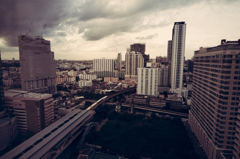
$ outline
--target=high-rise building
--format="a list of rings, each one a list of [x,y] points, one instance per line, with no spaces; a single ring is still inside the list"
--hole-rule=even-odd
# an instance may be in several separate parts
[[[122,54],[120,53],[118,53],[117,60],[117,70],[120,71],[122,70],[121,64],[122,60]]]
[[[145,44],[144,43],[140,44],[142,43],[137,43],[130,45],[130,52],[135,51],[136,52],[140,52],[141,54],[145,54]]]
[[[0,112],[4,110],[4,90],[3,86],[2,71],[1,56],[1,49],[0,51]]]
[[[117,67],[117,60],[115,59],[94,59],[93,62],[93,66],[94,74],[96,74],[98,78],[111,77],[115,77],[116,72],[115,74],[115,70]]]
[[[187,60],[187,72],[193,72],[193,69],[194,61],[190,60]]]
[[[184,62],[185,46],[186,29],[186,25],[185,22],[175,22],[174,25],[172,33],[172,47],[171,72],[171,87],[173,90],[176,89],[182,89],[183,71]]]
[[[114,71],[115,61],[114,59],[93,59],[93,70],[94,72],[105,71],[112,71],[110,72]]]
[[[159,75],[160,76],[159,68],[137,68],[137,94],[142,95],[154,95],[154,96],[158,95]]]
[[[145,44],[137,43],[130,45],[130,52],[134,52],[133,51],[141,53],[144,59],[144,67],[146,67],[146,63],[149,62],[149,55],[145,54],[145,47],[146,49]]]
[[[233,158],[236,159],[240,157],[240,119],[239,111],[240,83],[240,40],[236,41],[230,41],[222,40],[221,45],[207,48],[201,48],[197,51],[195,51],[194,60],[193,80],[192,89],[192,95],[191,108],[189,112],[189,124],[209,159],[220,159],[220,156],[226,154],[232,154],[233,150]]]
[[[27,132],[27,130],[33,133],[36,133],[43,129],[52,123],[54,119],[54,114],[53,99],[51,94],[46,94],[34,93],[26,91],[16,90],[7,90],[9,91],[5,91],[5,101],[6,108],[16,116],[17,120],[17,128],[19,133],[23,133]]]
[[[144,66],[144,60],[142,54],[138,52],[132,51],[134,52],[127,52],[125,55],[125,78],[137,78],[137,68],[143,68]]]
[[[55,53],[50,50],[50,41],[44,40],[41,36],[37,36],[35,39],[27,35],[19,35],[18,37],[19,51],[20,65],[21,71],[21,80],[22,90],[44,93],[53,93],[55,92],[56,70],[56,64],[54,58],[54,54]]]
[[[169,40],[168,43],[167,56],[168,62],[171,62],[172,58],[172,40]]]
[[[167,64],[165,65],[166,64],[162,64],[161,66],[160,64],[159,72],[160,76],[159,74],[159,86],[164,87],[169,87],[170,85],[170,80],[171,66]]]
[[[156,63],[167,63],[168,61],[167,57],[163,56],[165,57],[160,56],[157,56],[156,59]]]

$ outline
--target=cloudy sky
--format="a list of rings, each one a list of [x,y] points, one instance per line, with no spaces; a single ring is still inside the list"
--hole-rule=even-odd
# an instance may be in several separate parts
[[[221,39],[234,40],[240,39],[240,15],[239,11],[240,5],[240,0],[144,0],[1,0],[0,7],[0,48],[2,51],[2,59],[19,59],[17,36],[20,34],[26,34],[29,30],[32,22],[32,29],[31,36],[39,35],[42,31],[45,24],[47,24],[43,34],[44,39],[51,41],[51,49],[55,54],[55,59],[84,60],[90,60],[94,58],[117,58],[117,52],[121,52],[124,58],[127,48],[134,43],[146,43],[146,53],[150,54],[150,58],[167,55],[167,41],[171,39],[172,30],[174,22],[181,21],[185,21],[187,25],[185,58],[188,59],[192,57],[195,50],[202,46],[215,46],[219,44]]]

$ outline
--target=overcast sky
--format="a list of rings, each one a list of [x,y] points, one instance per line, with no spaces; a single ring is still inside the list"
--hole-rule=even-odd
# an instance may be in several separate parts
[[[121,52],[124,58],[127,48],[134,43],[146,43],[146,54],[150,54],[150,58],[156,58],[156,56],[167,56],[167,41],[171,40],[173,24],[178,21],[185,21],[187,25],[186,34],[186,46],[185,55],[186,59],[191,58],[196,50],[200,47],[213,46],[219,45],[221,39],[234,40],[240,39],[240,15],[239,11],[240,5],[240,0],[144,0],[48,0],[1,0],[0,7],[0,48],[2,51],[2,59],[19,59],[17,36],[20,34],[25,34],[30,30],[31,22],[33,22],[31,36],[35,36],[41,33],[45,24],[47,24],[43,34],[44,39],[51,41],[51,49],[55,54],[55,59],[82,60],[90,60],[96,58],[116,58],[118,52]]]

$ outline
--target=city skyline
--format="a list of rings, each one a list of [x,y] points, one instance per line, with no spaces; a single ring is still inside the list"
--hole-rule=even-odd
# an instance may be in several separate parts
[[[121,1],[123,2],[113,1],[109,2],[103,1],[74,1],[70,2],[60,1],[50,1],[52,2],[44,1],[39,2],[34,1],[16,4],[12,1],[3,2],[3,8],[0,9],[2,11],[0,19],[2,22],[0,34],[0,44],[2,52],[2,59],[19,59],[19,54],[17,40],[18,35],[28,33],[32,23],[31,36],[34,37],[43,31],[43,37],[47,40],[51,41],[51,50],[55,52],[55,59],[82,60],[92,60],[92,57],[97,58],[115,58],[120,51],[125,58],[126,48],[129,48],[129,44],[136,43],[146,43],[146,54],[150,54],[150,58],[154,58],[157,56],[167,56],[167,44],[169,39],[171,39],[172,30],[172,24],[177,21],[185,21],[188,25],[186,36],[186,48],[185,55],[186,59],[192,58],[194,51],[201,47],[213,46],[219,44],[220,39],[226,39],[233,40],[238,39],[236,32],[240,25],[236,20],[240,18],[238,11],[239,1],[190,1],[192,2],[184,1],[168,2],[151,0],[153,1]],[[45,24],[47,25],[45,30],[43,30]]]

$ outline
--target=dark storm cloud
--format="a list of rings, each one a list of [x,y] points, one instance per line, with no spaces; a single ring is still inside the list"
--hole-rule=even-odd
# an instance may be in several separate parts
[[[145,37],[136,37],[136,39],[141,40],[145,40],[152,39],[159,36],[157,35],[159,34],[151,34],[153,35],[149,35]]]
[[[136,22],[133,23],[133,19],[131,18],[125,18],[123,19],[114,20],[108,19],[97,19],[93,21],[87,22],[85,22],[79,30],[79,33],[83,33],[83,37],[85,40],[94,41],[99,40],[105,37],[113,34],[117,34],[127,32],[133,32],[138,28],[134,25],[139,24],[140,26],[141,20],[140,22],[139,18],[135,18]]]
[[[17,36],[20,34],[25,34],[29,31],[31,22],[33,22],[31,35],[35,36],[41,33],[45,24],[48,26],[46,28],[43,33],[49,37],[60,36],[65,36],[68,34],[67,29],[77,27],[79,28],[78,33],[82,33],[85,40],[99,40],[107,36],[128,32],[136,32],[149,27],[160,27],[165,25],[169,25],[169,22],[165,22],[161,25],[151,26],[147,25],[143,26],[143,17],[155,12],[171,9],[175,9],[185,7],[196,3],[202,0],[174,0],[170,1],[162,0],[115,0],[74,0],[70,1],[64,0],[1,0],[0,7],[0,39],[3,39],[7,46],[18,46],[17,41]],[[222,0],[221,3],[226,3],[228,1]]]
[[[37,35],[42,32],[45,23],[47,26],[44,32],[51,34],[50,30],[55,27],[64,19],[66,19],[69,14],[66,9],[67,5],[64,0],[40,0],[42,1],[36,0],[1,0],[0,9],[0,23],[1,21],[0,30],[0,38],[3,38],[8,46],[17,46],[17,36],[20,34],[25,34],[30,30],[31,22],[33,23],[32,28],[32,35]]]
[[[158,11],[181,7],[193,4],[200,0],[174,0],[170,1],[162,0],[125,0],[117,1],[120,3],[114,3],[114,1],[104,0],[89,0],[82,3],[79,7],[79,19],[85,21],[94,19],[99,18],[121,18],[129,16],[132,16],[143,12],[147,12],[150,11],[150,12],[158,10]]]
[[[127,1],[123,0],[114,2],[116,1],[100,0],[89,0],[80,4],[79,9],[77,13],[74,13],[79,15],[79,21],[83,21],[85,23],[80,23],[79,33],[83,33],[83,39],[91,41],[99,40],[110,35],[129,32],[135,32],[140,31],[147,28],[156,27],[161,27],[171,24],[165,20],[159,24],[151,25],[142,25],[143,18],[150,13],[153,13],[159,11],[175,8],[179,8],[185,6],[190,5],[196,2],[195,0],[191,1],[185,0],[180,1],[178,0],[171,1],[159,0],[137,0]]]

